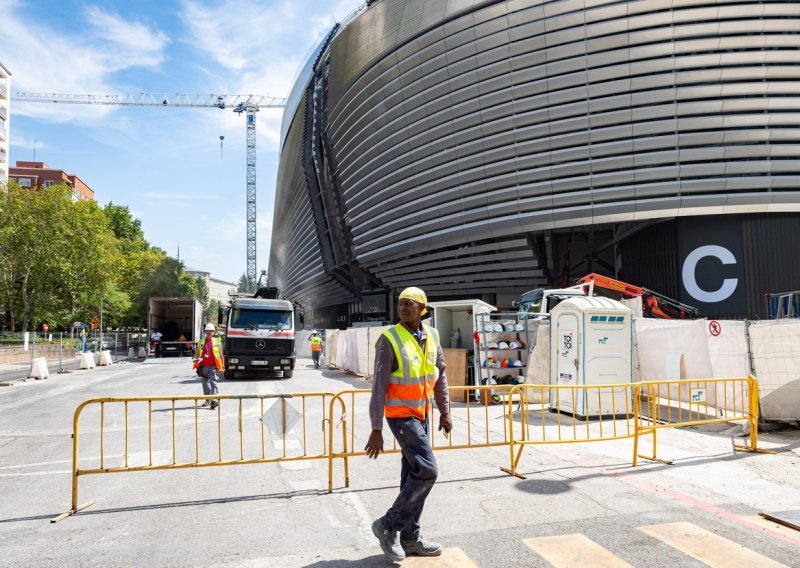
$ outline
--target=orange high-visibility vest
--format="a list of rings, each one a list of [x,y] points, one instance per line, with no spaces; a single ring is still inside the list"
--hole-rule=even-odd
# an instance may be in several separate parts
[[[311,343],[311,351],[314,352],[321,352],[322,350],[322,340],[318,337],[313,337],[310,339]]]
[[[382,334],[392,345],[398,366],[397,370],[391,373],[385,403],[385,417],[390,418],[414,417],[421,420],[425,419],[433,402],[433,389],[436,379],[436,361],[439,345],[438,331],[427,326],[422,326],[426,336],[424,350],[410,332],[401,324],[397,324]]]
[[[221,340],[218,336],[212,336],[212,351],[215,361],[215,366],[218,371],[224,371],[224,359],[221,352],[222,347]],[[198,341],[196,353],[196,358],[201,359],[206,339],[204,336],[201,341]],[[199,367],[200,363],[196,363],[192,366],[195,368]]]

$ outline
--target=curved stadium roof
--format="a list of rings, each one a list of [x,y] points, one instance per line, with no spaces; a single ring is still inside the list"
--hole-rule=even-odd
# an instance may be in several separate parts
[[[800,104],[797,62],[799,2],[706,2],[687,0],[645,0],[636,2],[413,0],[381,0],[327,37],[295,86],[296,109],[285,117],[270,259],[270,283],[308,307],[350,302],[366,289],[423,285],[430,296],[528,290],[543,280],[529,243],[530,236],[546,230],[667,217],[800,210]]]

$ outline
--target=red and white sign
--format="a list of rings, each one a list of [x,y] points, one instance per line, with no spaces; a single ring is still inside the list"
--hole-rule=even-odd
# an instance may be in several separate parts
[[[42,326],[43,332],[47,333],[49,330],[49,325],[46,323],[45,322]]]
[[[715,337],[720,335],[722,331],[721,325],[717,320],[713,320],[709,322],[709,333]]]

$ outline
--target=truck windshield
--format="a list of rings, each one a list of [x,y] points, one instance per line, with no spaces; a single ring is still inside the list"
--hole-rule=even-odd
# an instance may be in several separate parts
[[[519,311],[522,313],[533,313],[537,314],[541,312],[541,308],[544,291],[543,289],[537,289],[524,293],[521,298]]]
[[[233,309],[231,317],[231,327],[242,329],[263,329],[286,330],[291,329],[292,311],[275,311],[244,309]]]

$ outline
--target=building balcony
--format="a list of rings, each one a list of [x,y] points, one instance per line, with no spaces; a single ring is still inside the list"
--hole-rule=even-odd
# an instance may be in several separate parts
[[[0,105],[0,120],[6,121],[7,117],[8,110],[2,105]]]
[[[7,85],[3,84],[0,84],[0,99],[5,99],[7,100],[9,98]]]

